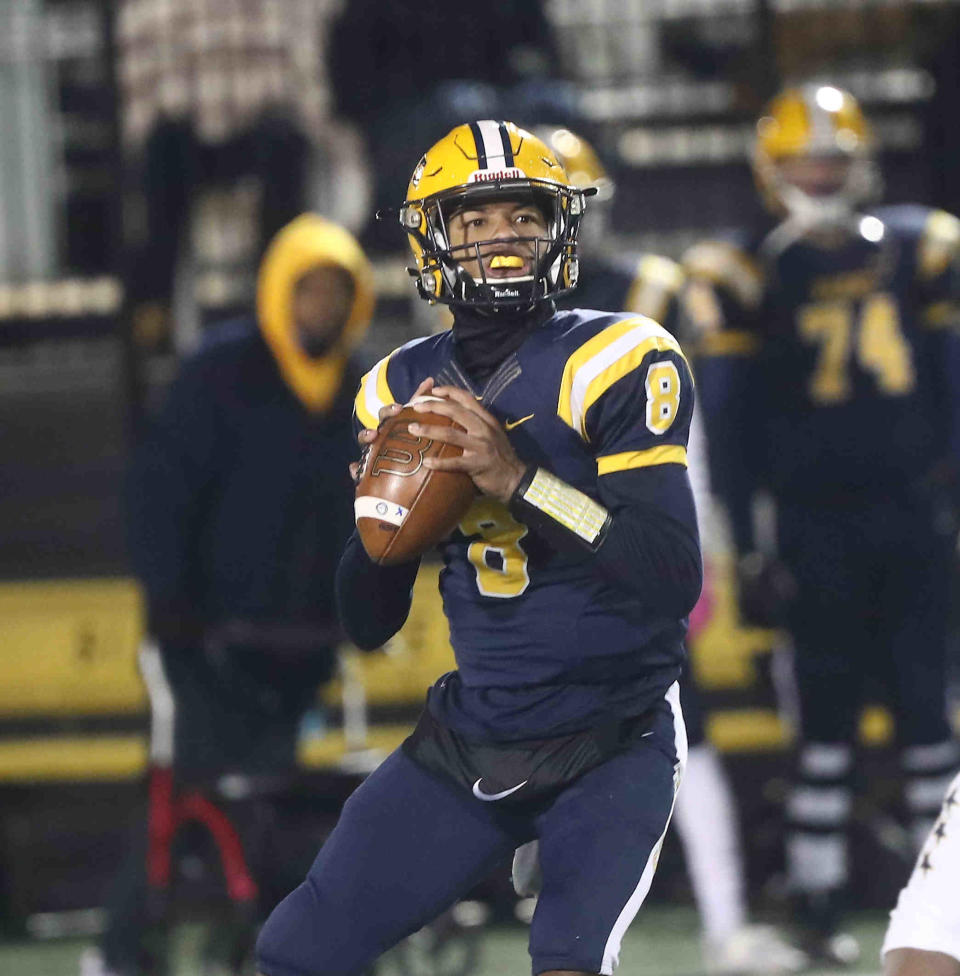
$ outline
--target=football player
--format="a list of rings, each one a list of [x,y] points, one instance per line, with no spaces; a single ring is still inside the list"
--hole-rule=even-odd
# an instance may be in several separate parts
[[[854,743],[863,697],[881,688],[893,710],[914,836],[925,836],[958,758],[945,710],[945,633],[955,522],[960,389],[958,253],[960,222],[943,212],[908,205],[867,209],[878,190],[870,130],[856,99],[831,85],[812,85],[785,91],[774,99],[757,126],[753,167],[770,219],[729,239],[700,243],[687,255],[687,308],[698,329],[700,400],[707,423],[712,482],[726,505],[741,566],[740,612],[750,623],[786,625],[792,635],[801,714],[797,777],[788,801],[787,871],[809,949],[844,962],[853,958],[856,944],[837,935],[837,915],[847,877],[845,833],[850,819]],[[759,487],[773,495],[777,510],[777,560],[757,553],[751,506]]]
[[[706,738],[700,694],[689,666],[685,666],[681,680],[681,704],[687,729],[688,751],[683,787],[678,793],[674,816],[703,929],[704,970],[711,973],[779,973],[800,971],[807,963],[806,955],[784,941],[772,927],[749,924],[734,796],[719,757]],[[557,299],[558,308],[588,307],[615,311],[621,309],[651,317],[675,333],[680,322],[678,299],[684,278],[680,264],[652,252],[627,261],[612,252],[609,243],[616,187],[589,141],[565,127],[538,127],[537,133],[554,151],[573,185],[597,189],[580,234],[581,256],[577,289]],[[703,531],[703,513],[710,501],[702,433],[695,413],[688,446],[690,476]],[[516,852],[513,868],[514,884],[520,894],[534,895],[540,887],[535,840]],[[689,640],[709,615],[710,597],[707,585],[689,620]]]
[[[458,126],[428,151],[415,168],[398,217],[412,244],[417,288],[424,299],[451,305],[453,329],[412,341],[377,363],[363,381],[355,403],[362,445],[372,443],[378,423],[419,393],[439,397],[428,408],[451,417],[462,429],[411,424],[411,436],[457,443],[463,456],[425,461],[432,469],[465,471],[477,485],[477,502],[443,546],[442,594],[458,666],[432,686],[416,732],[355,791],[305,882],[277,907],[260,936],[258,958],[264,976],[361,973],[382,952],[451,905],[520,844],[540,838],[543,885],[529,934],[534,974],[613,973],[623,935],[649,891],[685,759],[686,739],[677,690],[687,615],[700,593],[701,563],[693,498],[686,470],[686,444],[694,393],[689,368],[676,340],[656,322],[642,316],[581,310],[557,313],[552,299],[577,283],[577,236],[588,192],[572,186],[550,147],[512,123],[486,120]],[[397,631],[406,617],[418,562],[386,568],[373,564],[354,535],[344,553],[336,581],[343,624],[359,647],[376,647]]]
[[[950,785],[939,816],[921,852],[911,878],[900,894],[896,908],[892,912],[882,949],[885,976],[960,976],[960,900],[956,896],[960,872],[960,775]]]

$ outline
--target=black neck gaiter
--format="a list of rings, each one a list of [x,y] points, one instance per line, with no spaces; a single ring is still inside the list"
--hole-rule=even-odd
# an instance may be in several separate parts
[[[474,381],[482,385],[488,380],[504,360],[517,350],[532,332],[555,313],[553,300],[543,300],[529,310],[514,313],[510,311],[486,312],[465,308],[457,308],[454,314],[453,335],[457,359]]]

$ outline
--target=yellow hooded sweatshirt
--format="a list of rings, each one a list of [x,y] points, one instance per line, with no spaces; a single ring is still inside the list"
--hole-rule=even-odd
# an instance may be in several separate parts
[[[260,267],[257,286],[257,309],[259,326],[286,383],[309,411],[322,413],[330,408],[339,389],[347,359],[366,333],[373,313],[375,301],[372,268],[355,238],[343,228],[315,214],[307,213],[296,218],[277,233],[269,245]],[[301,347],[296,334],[292,312],[292,298],[295,285],[302,276],[319,266],[335,266],[347,271],[355,283],[352,309],[340,336],[328,354],[321,358],[312,358]]]

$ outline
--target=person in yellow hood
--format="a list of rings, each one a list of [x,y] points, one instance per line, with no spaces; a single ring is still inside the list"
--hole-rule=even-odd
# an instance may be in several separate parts
[[[351,358],[372,317],[374,301],[371,267],[351,234],[317,215],[304,214],[281,230],[268,247],[259,272],[256,315],[210,328],[200,349],[185,362],[133,457],[128,488],[130,554],[146,596],[148,631],[157,644],[176,706],[173,766],[176,781],[206,790],[227,773],[280,775],[293,770],[298,726],[333,670],[338,633],[333,583],[336,564],[353,524],[353,488],[346,469],[356,450],[351,421],[354,393],[362,373]],[[143,826],[113,897],[114,910],[92,972],[130,976],[142,972],[148,901]],[[264,877],[255,873],[263,908],[271,907],[290,886],[289,877]],[[294,879],[307,867],[293,855],[269,858],[272,874],[291,869]],[[260,818],[242,812],[233,819],[249,859],[258,860],[242,825]]]

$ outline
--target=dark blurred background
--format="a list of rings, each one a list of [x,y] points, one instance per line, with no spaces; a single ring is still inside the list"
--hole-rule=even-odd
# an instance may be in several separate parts
[[[753,124],[764,101],[784,83],[816,78],[848,89],[860,100],[876,131],[887,200],[920,202],[960,212],[960,4],[939,0],[528,0],[467,6],[423,0],[0,0],[0,922],[11,932],[41,932],[50,912],[92,929],[104,882],[117,862],[114,840],[142,785],[148,715],[134,660],[141,630],[139,597],[124,553],[120,479],[138,424],[207,324],[250,305],[263,237],[299,210],[316,209],[358,233],[377,267],[378,311],[365,350],[369,362],[434,325],[431,311],[414,297],[400,228],[371,220],[375,208],[399,204],[420,153],[466,118],[505,117],[523,124],[566,123],[592,141],[617,185],[612,244],[624,254],[652,251],[677,258],[695,240],[741,222],[759,206],[747,162]],[[775,711],[776,634],[739,630],[721,573],[717,614],[694,653],[714,712],[710,727],[738,782],[749,836],[748,865],[758,891],[776,889],[779,809],[790,727]],[[428,598],[394,657],[354,665],[328,695],[328,728],[309,732],[303,748],[305,774],[319,776],[336,798],[328,776],[350,769],[350,759],[397,741],[430,680],[449,660],[436,605]],[[884,875],[886,841],[897,826],[881,813],[893,788],[878,774],[857,819],[864,904],[889,904],[894,883]],[[878,773],[890,732],[885,714],[866,715],[863,735]],[[683,878],[668,850],[663,897],[686,898]]]

